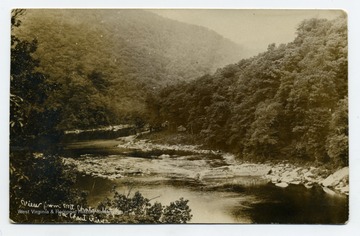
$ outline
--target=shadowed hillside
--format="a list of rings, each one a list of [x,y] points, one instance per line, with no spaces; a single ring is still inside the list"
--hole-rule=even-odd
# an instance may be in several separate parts
[[[205,73],[213,72],[216,68],[237,61],[243,57],[241,47],[206,28],[182,23],[164,18],[150,12],[142,10],[35,10],[28,10],[21,20],[23,25],[14,31],[19,38],[31,40],[37,39],[37,49],[33,56],[41,60],[37,70],[49,76],[50,80],[57,83],[64,88],[57,94],[51,96],[56,100],[67,100],[71,104],[77,102],[91,104],[95,101],[99,101],[94,107],[110,107],[115,113],[115,117],[123,117],[135,113],[141,113],[144,108],[144,95],[148,90],[154,91],[165,85],[174,84],[180,81],[189,81]],[[75,106],[68,106],[67,118],[72,120],[62,122],[64,127],[87,126],[78,119],[84,120],[88,116],[78,117]],[[86,91],[85,94],[92,94],[96,97],[85,102],[79,90]]]

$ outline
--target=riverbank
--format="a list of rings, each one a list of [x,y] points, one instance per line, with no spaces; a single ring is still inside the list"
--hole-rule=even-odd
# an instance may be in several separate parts
[[[104,160],[101,156],[87,155],[83,155],[79,158],[64,158],[64,162],[68,165],[73,165],[81,173],[87,175],[115,180],[116,179],[135,176],[148,177],[160,176],[165,178],[174,179],[181,179],[190,181],[194,181],[208,187],[218,186],[222,184],[247,184],[249,181],[242,181],[246,177],[250,177],[258,179],[262,179],[266,182],[270,182],[280,188],[284,188],[290,185],[303,185],[307,188],[318,186],[322,187],[325,192],[332,195],[337,194],[343,194],[348,195],[349,191],[348,185],[349,181],[348,168],[346,167],[333,172],[322,166],[316,167],[307,165],[295,164],[285,161],[258,163],[254,163],[236,160],[234,155],[216,150],[201,149],[198,145],[163,144],[155,143],[148,139],[138,139],[137,136],[129,136],[117,139],[118,143],[116,147],[125,151],[123,155],[110,155]]]
[[[327,193],[332,195],[335,194],[342,194],[349,195],[349,168],[347,167],[335,169],[332,165],[331,167],[308,162],[299,162],[295,163],[287,160],[275,160],[262,162],[258,161],[251,161],[235,160],[235,156],[232,154],[226,154],[231,158],[227,160],[229,164],[236,164],[234,176],[237,176],[238,173],[245,174],[248,172],[249,176],[260,176],[278,187],[284,188],[290,185],[303,185],[309,189],[315,186],[319,186]],[[193,139],[191,135],[183,133],[171,133],[162,132],[158,133],[149,133],[141,137],[145,137],[155,141],[157,143],[167,143],[171,144],[178,143],[184,143],[191,141],[190,143],[199,143],[199,140]],[[263,172],[259,171],[254,172],[250,170],[263,170]]]
[[[273,164],[272,163],[270,172],[264,176],[267,179],[274,184],[279,187],[286,187],[292,184],[295,185],[303,185],[307,188],[311,188],[317,185],[321,187],[327,193],[332,195],[337,194],[342,194],[349,195],[349,168],[347,167],[341,168],[332,173],[332,172],[327,169],[323,167],[304,167],[284,162],[283,163]]]

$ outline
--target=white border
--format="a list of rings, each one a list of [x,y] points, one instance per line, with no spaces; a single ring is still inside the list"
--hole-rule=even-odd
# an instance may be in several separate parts
[[[1,129],[0,138],[1,142],[0,169],[0,236],[17,235],[63,235],[144,235],[224,235],[228,236],[235,235],[290,235],[295,236],[324,235],[328,236],[357,235],[360,231],[360,160],[358,156],[360,152],[360,106],[359,100],[360,82],[360,49],[359,45],[360,41],[360,1],[354,0],[256,0],[237,1],[225,0],[220,1],[208,0],[181,0],[177,1],[163,0],[129,0],[125,1],[105,0],[10,0],[0,0],[0,48],[1,56],[0,71],[1,75],[0,92],[0,119]],[[349,93],[350,153],[350,219],[348,224],[344,226],[322,225],[186,225],[182,226],[166,225],[48,225],[13,225],[9,223],[8,216],[9,203],[8,190],[8,132],[9,88],[10,30],[10,12],[11,8],[216,8],[236,8],[285,9],[293,8],[298,9],[344,9],[348,14],[349,38]]]

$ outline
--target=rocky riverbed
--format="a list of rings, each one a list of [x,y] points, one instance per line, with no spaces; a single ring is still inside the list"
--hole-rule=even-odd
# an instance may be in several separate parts
[[[307,188],[311,188],[316,185],[321,186],[326,193],[331,194],[349,194],[349,170],[347,166],[332,173],[324,167],[307,167],[290,164],[285,161],[275,164],[270,162],[264,163],[257,163],[241,162],[236,160],[234,155],[214,150],[205,150],[193,145],[175,145],[157,144],[153,143],[149,140],[139,140],[134,136],[130,136],[119,139],[117,147],[124,150],[124,155],[116,155],[102,156],[86,155],[76,158],[64,158],[64,163],[70,165],[74,165],[79,172],[88,175],[110,179],[139,176],[144,177],[158,177],[174,179],[175,178],[201,183],[205,186],[212,186],[222,184],[245,184],[249,183],[246,177],[261,179],[265,182],[271,182],[281,188],[291,185],[303,185]],[[136,152],[142,154],[140,158],[132,156]]]
[[[277,186],[280,187],[286,187],[291,184],[297,185],[302,184],[307,188],[311,188],[316,185],[321,186],[326,193],[333,194],[339,193],[349,195],[349,168],[345,167],[336,171],[337,172],[332,173],[328,170],[324,168],[306,167],[301,167],[287,163],[282,163],[280,164],[272,165],[270,172],[264,176],[266,178]]]

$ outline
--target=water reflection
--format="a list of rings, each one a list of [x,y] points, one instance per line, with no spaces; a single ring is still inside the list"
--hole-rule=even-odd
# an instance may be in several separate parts
[[[139,191],[146,197],[162,203],[166,205],[173,201],[183,197],[189,200],[189,205],[192,210],[193,218],[190,223],[294,223],[298,224],[311,223],[321,224],[322,223],[332,224],[343,223],[347,220],[347,197],[339,196],[331,196],[316,188],[309,190],[302,186],[290,186],[284,189],[276,187],[271,184],[266,184],[261,180],[250,180],[250,178],[238,179],[231,184],[215,184],[209,187],[194,183],[190,183],[178,180],[174,180],[141,178],[131,178],[120,180],[112,181],[100,178],[95,178],[88,176],[79,176],[78,186],[85,190],[89,191],[88,203],[95,206],[107,196],[111,196],[110,190],[115,184],[120,193],[126,194],[131,190],[132,193]]]
[[[338,195],[332,196],[323,192],[321,188],[314,188],[310,190],[307,189],[303,186],[295,186],[291,185],[284,189],[278,188],[271,184],[265,186],[252,189],[249,189],[248,193],[253,194],[262,199],[262,201],[251,205],[251,210],[246,210],[253,221],[257,223],[276,223],[289,224],[293,223],[298,224],[342,224],[346,222],[348,218],[348,197]],[[241,214],[244,209],[234,209],[232,212],[233,215]]]

